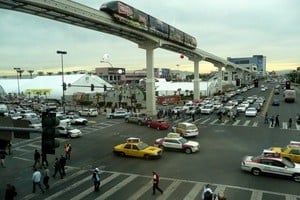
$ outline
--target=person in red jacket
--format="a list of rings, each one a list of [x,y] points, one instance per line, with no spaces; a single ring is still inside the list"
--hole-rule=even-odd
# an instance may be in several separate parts
[[[152,172],[153,176],[153,193],[151,194],[155,195],[155,193],[156,189],[162,193],[160,194],[163,194],[163,190],[159,188],[158,183],[159,185],[159,175],[155,172],[154,171]]]

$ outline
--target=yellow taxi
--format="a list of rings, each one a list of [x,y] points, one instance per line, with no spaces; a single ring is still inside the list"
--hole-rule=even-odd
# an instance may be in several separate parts
[[[282,157],[294,162],[300,163],[300,142],[295,141],[291,141],[286,147],[272,147],[269,149],[275,152],[280,154],[281,156]]]
[[[162,149],[158,148],[159,147],[150,146],[147,144],[143,142],[138,138],[131,137],[127,139],[126,143],[120,144],[113,147],[113,151],[116,155],[125,156],[138,157],[147,159],[154,158],[160,158],[162,155]]]

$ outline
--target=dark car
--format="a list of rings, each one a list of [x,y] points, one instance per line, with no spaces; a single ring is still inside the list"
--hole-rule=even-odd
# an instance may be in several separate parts
[[[258,112],[261,111],[261,106],[259,102],[256,102],[252,104],[252,107],[256,108],[256,109]]]
[[[278,99],[274,99],[272,103],[273,106],[280,106],[280,100]]]

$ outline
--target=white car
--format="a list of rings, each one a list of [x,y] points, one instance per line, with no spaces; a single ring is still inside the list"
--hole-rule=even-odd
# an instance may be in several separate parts
[[[203,109],[202,107],[200,112],[202,113],[200,114],[209,114],[213,112],[214,110],[214,108],[212,104],[207,104],[203,106]]]
[[[169,133],[167,136],[167,137],[156,139],[154,146],[156,146],[164,150],[173,150],[182,151],[188,154],[198,151],[200,147],[199,143],[195,141],[190,141],[180,136],[179,134],[175,133]]]
[[[254,107],[250,107],[248,108],[247,108],[245,112],[245,116],[250,116],[255,117],[257,114],[257,109]]]
[[[68,118],[70,119],[70,123],[73,125],[87,125],[88,121],[87,119],[80,117],[76,115],[67,115],[67,119]]]
[[[80,137],[82,136],[82,132],[78,129],[74,128],[70,126],[57,126],[56,128],[59,135],[66,137],[73,138]]]
[[[283,176],[281,175],[292,177],[294,181],[299,182],[300,182],[300,164],[298,164],[281,157],[277,157],[261,155],[256,157],[252,156],[245,156],[241,163],[241,169],[245,171],[251,172],[254,176],[257,176],[263,173],[278,175]]]
[[[84,109],[80,111],[79,112],[79,116],[81,116],[94,117],[98,116],[98,112],[97,109],[92,108],[88,109],[86,109],[88,108]]]
[[[245,112],[248,107],[247,104],[242,103],[237,106],[237,111],[240,112]]]
[[[56,117],[59,122],[59,126],[67,126],[71,124],[71,120],[65,115],[61,114],[57,114]]]

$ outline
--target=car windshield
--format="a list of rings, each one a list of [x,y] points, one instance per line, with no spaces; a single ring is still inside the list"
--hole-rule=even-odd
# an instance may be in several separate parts
[[[294,168],[295,166],[295,164],[291,161],[285,158],[282,158],[282,162],[289,168]]]
[[[179,139],[180,143],[182,143],[183,144],[188,142],[188,140],[184,138],[180,138],[182,139]]]
[[[147,148],[148,146],[149,148],[149,145],[143,142],[142,142],[137,145],[139,150],[142,150]]]
[[[194,125],[189,125],[187,128],[187,130],[193,130],[198,128]]]

